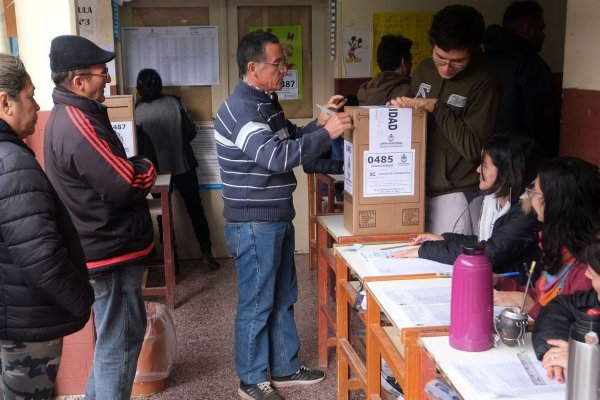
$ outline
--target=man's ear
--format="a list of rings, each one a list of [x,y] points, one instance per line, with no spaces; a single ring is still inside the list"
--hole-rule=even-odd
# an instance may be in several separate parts
[[[72,88],[75,90],[83,90],[85,82],[84,78],[83,77],[79,75],[75,75],[72,79],[70,83]]]

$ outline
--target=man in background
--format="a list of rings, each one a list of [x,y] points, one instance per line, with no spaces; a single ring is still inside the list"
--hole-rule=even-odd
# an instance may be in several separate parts
[[[486,67],[484,58],[480,49],[485,27],[482,15],[473,7],[462,5],[449,5],[434,15],[429,35],[433,50],[432,57],[421,62],[412,78],[412,87],[415,98],[402,97],[392,101],[392,105],[427,110],[426,195],[426,230],[436,234],[451,232],[476,235],[482,201],[482,197],[478,189],[479,179],[476,169],[480,163],[482,146],[493,132],[500,102],[500,82],[494,73]]]
[[[411,49],[413,42],[409,39],[401,35],[386,35],[382,37],[377,50],[377,64],[381,72],[379,73],[369,81],[362,84],[357,93],[357,97],[360,105],[384,105],[389,101],[398,97],[409,96],[411,92],[410,76],[412,64],[412,58]]]
[[[87,39],[77,36],[66,35],[54,38],[51,43],[50,54],[51,77],[56,86],[53,92],[54,105],[46,126],[44,142],[44,154],[46,173],[67,208],[80,237],[95,297],[93,309],[97,337],[93,364],[86,387],[85,398],[92,400],[129,400],[139,355],[145,333],[146,315],[141,290],[143,267],[141,260],[153,250],[153,229],[146,198],[156,178],[156,172],[151,162],[139,156],[128,159],[122,144],[110,123],[104,101],[104,88],[111,80],[106,64],[115,57],[114,53],[103,50]]]
[[[545,37],[544,32],[545,26],[542,7],[534,1],[514,1],[506,10],[503,17],[502,26],[491,24],[486,30],[483,42],[487,61],[490,67],[499,74],[502,81],[502,98],[496,131],[518,131],[536,141],[545,151],[550,158],[558,155],[560,121],[559,112],[553,91],[553,87],[551,69],[539,55]]]
[[[225,230],[229,251],[233,255],[237,271],[238,299],[235,326],[235,366],[240,379],[238,394],[242,399],[277,400],[284,398],[271,386],[280,387],[313,384],[324,380],[324,372],[303,367],[299,359],[300,342],[294,319],[294,306],[298,293],[294,258],[295,236],[292,220],[295,216],[292,196],[297,184],[292,168],[314,161],[331,146],[331,141],[353,126],[347,113],[321,113],[316,120],[301,129],[287,120],[279,103],[276,91],[282,89],[284,76],[288,69],[281,44],[276,36],[263,31],[247,33],[240,41],[237,51],[237,61],[242,80],[219,109],[215,121],[215,133],[223,190]],[[343,96],[333,96],[325,107],[337,111],[345,102]],[[270,370],[270,382],[266,371]]]

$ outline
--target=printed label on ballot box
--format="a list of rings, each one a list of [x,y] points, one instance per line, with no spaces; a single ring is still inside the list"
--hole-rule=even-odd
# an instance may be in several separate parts
[[[407,195],[414,195],[415,163],[415,149],[406,151],[389,153],[380,153],[365,151],[364,154],[363,197],[369,197],[396,196]]]

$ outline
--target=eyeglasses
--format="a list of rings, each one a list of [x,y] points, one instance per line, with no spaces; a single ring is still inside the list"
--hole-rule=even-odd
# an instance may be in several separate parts
[[[283,59],[277,62],[272,62],[262,61],[261,63],[265,64],[269,64],[274,66],[278,68],[278,69],[282,69],[288,65],[288,62],[286,58]]]
[[[109,72],[105,73],[83,73],[78,75],[83,76],[99,76],[105,79],[106,80],[110,79],[110,77],[111,77]]]
[[[461,61],[450,60],[446,60],[439,58],[435,53],[432,55],[432,59],[434,63],[437,67],[443,67],[448,66],[453,69],[461,69],[465,68],[468,64],[470,59],[470,54]]]
[[[541,192],[537,191],[533,188],[531,187],[529,187],[525,189],[525,191],[528,197],[532,200],[535,195],[540,195],[542,198],[543,194]]]

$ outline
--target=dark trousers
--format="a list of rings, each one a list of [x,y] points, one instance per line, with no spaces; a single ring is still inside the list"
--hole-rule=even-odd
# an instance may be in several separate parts
[[[197,176],[194,168],[183,174],[171,176],[170,193],[172,193],[174,185],[177,188],[184,202],[186,210],[191,220],[195,235],[199,244],[203,254],[212,254],[211,248],[212,248],[208,223],[204,211],[199,193]],[[163,221],[159,220],[159,232],[162,234],[161,226]]]

